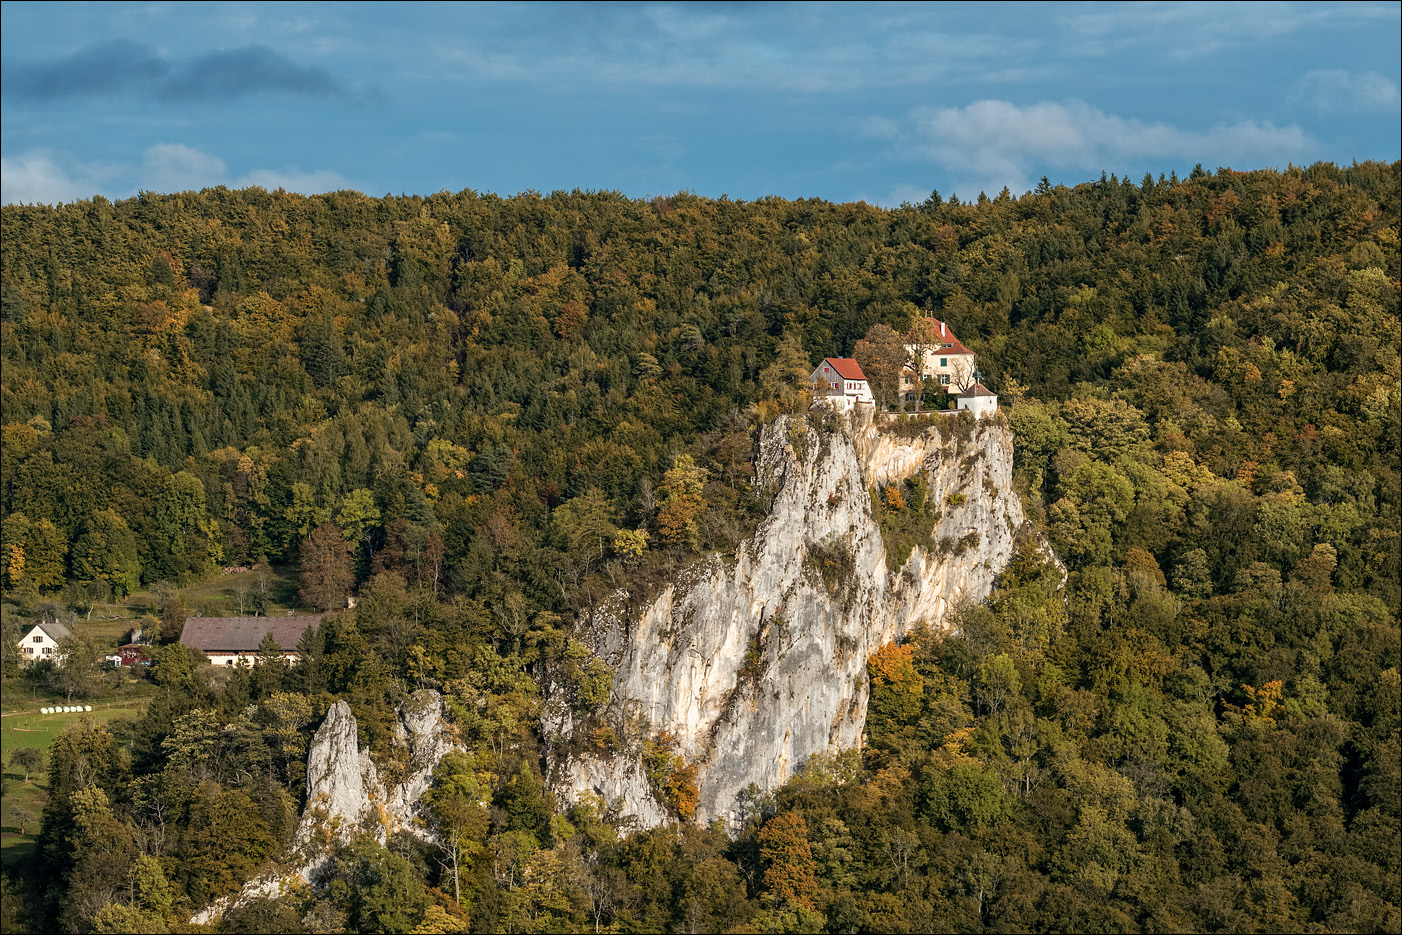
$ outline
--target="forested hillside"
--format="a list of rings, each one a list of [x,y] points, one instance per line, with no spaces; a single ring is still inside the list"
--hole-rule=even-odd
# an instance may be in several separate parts
[[[745,203],[682,194],[638,202],[610,193],[389,197],[214,191],[2,209],[1,403],[5,676],[15,676],[14,641],[38,607],[194,583],[253,562],[301,567],[301,603],[333,614],[303,643],[307,661],[288,671],[272,656],[221,681],[176,642],[159,650],[152,677],[160,689],[142,719],[63,732],[52,745],[38,861],[4,888],[5,930],[171,931],[284,851],[301,809],[306,743],[335,697],[350,701],[371,751],[388,759],[391,712],[415,688],[442,690],[469,754],[444,763],[434,814],[465,837],[459,888],[441,850],[401,840],[344,847],[332,887],[260,901],[225,916],[225,931],[570,931],[1397,930],[1402,924],[1399,575],[1402,163],[1101,181],[967,203],[938,197],[898,209],[774,199]],[[875,324],[903,330],[921,313],[946,319],[978,359],[1015,432],[1018,491],[1070,574],[1024,554],[985,605],[963,610],[959,637],[928,634],[873,656],[866,748],[814,763],[773,795],[754,789],[740,829],[680,827],[621,836],[601,808],[557,810],[542,772],[538,695],[545,680],[569,685],[583,711],[607,695],[608,672],[584,660],[577,620],[621,584],[663,580],[704,553],[733,551],[765,513],[766,493],[749,485],[757,427],[808,404],[807,373],[822,356],[847,355]]]

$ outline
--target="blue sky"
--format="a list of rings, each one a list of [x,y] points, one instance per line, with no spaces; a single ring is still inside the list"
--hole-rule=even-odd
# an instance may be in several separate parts
[[[603,4],[3,3],[0,43],[0,141],[4,203],[61,201],[227,184],[315,192],[349,187],[372,194],[472,189],[509,195],[522,190],[607,189],[642,197],[685,190],[746,200],[769,195],[894,204],[928,195],[1028,190],[1043,174],[1070,185],[1110,171],[1131,177],[1225,165],[1240,169],[1399,157],[1400,4],[1391,3],[1013,4]]]

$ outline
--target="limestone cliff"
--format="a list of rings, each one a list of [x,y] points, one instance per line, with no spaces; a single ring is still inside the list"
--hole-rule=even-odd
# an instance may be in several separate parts
[[[734,816],[738,795],[752,782],[767,790],[782,784],[812,754],[860,746],[867,702],[866,660],[876,649],[921,625],[948,630],[951,610],[966,602],[982,600],[1011,556],[1026,520],[1012,485],[1012,437],[1002,417],[927,416],[924,424],[896,423],[863,407],[840,415],[819,407],[805,419],[783,418],[765,429],[758,445],[756,486],[774,492],[770,512],[753,537],[732,560],[706,560],[663,589],[641,613],[627,614],[624,596],[587,620],[586,640],[616,672],[609,709],[619,724],[645,722],[652,731],[670,730],[684,759],[697,767],[700,821]],[[545,731],[554,786],[565,799],[592,792],[646,827],[667,820],[634,750],[605,755],[577,751],[570,711],[558,696],[547,698]],[[940,514],[930,533],[893,572],[871,502],[872,492],[919,474]]]
[[[307,765],[307,800],[283,871],[265,874],[247,883],[237,895],[218,900],[190,919],[197,924],[213,924],[229,909],[253,898],[275,896],[292,885],[315,881],[329,859],[329,845],[350,840],[358,831],[370,832],[383,844],[393,833],[406,832],[427,841],[436,840],[420,816],[420,799],[429,787],[434,769],[446,754],[457,748],[445,720],[443,699],[434,691],[419,691],[400,707],[393,729],[394,749],[389,768],[381,770],[367,752],[358,748],[356,720],[345,700],[334,702],[309,746]]]

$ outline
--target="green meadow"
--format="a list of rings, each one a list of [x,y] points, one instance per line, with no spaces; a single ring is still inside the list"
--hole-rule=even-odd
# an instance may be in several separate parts
[[[125,699],[114,701],[83,702],[94,709],[90,712],[43,714],[40,709],[60,702],[30,694],[26,685],[16,680],[6,685],[4,705],[0,705],[0,751],[3,755],[3,793],[0,797],[0,862],[7,868],[32,856],[36,841],[40,819],[47,795],[47,774],[42,770],[31,775],[28,783],[24,783],[24,770],[10,765],[11,754],[22,748],[38,748],[46,753],[54,738],[67,727],[86,722],[100,724],[119,719],[138,717],[144,710],[148,699]],[[21,829],[15,813],[16,808],[32,816]]]

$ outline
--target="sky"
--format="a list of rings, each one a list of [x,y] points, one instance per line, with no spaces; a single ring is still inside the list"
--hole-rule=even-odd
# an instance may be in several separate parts
[[[1401,3],[600,4],[4,3],[0,9],[0,201],[51,203],[228,185],[315,192],[352,188],[370,194],[610,190],[641,198],[682,191],[746,201],[770,195],[895,205],[929,196],[1027,191],[1043,176],[1071,186],[1109,172],[1132,178],[1222,166],[1243,169],[1400,158]]]

